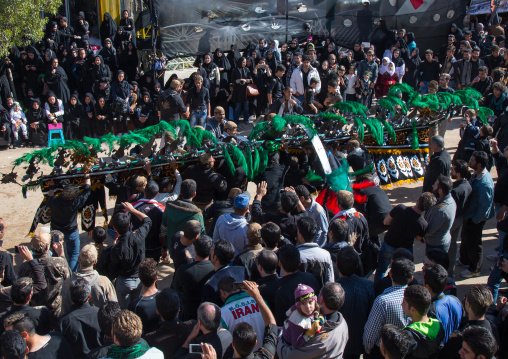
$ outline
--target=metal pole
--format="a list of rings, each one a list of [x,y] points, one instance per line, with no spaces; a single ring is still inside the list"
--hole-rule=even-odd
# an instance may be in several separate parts
[[[288,43],[288,31],[289,13],[289,8],[288,4],[289,0],[286,0],[285,3],[286,22],[286,27],[285,42]]]
[[[154,66],[157,57],[156,46],[156,40],[155,42],[156,36],[156,28],[152,22],[152,21],[150,21],[151,23],[151,36],[152,46],[153,56]],[[150,0],[149,3],[150,19],[151,20],[152,20],[153,14],[153,0]],[[153,74],[153,81],[155,82],[157,79],[157,75],[154,69]]]

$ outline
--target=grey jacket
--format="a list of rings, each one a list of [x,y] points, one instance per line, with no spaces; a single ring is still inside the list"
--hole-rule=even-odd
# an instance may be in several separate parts
[[[280,359],[290,359],[339,358],[343,357],[346,344],[349,338],[347,324],[342,314],[338,313],[339,317],[338,322],[330,321],[326,321],[319,334],[317,334],[303,345],[298,348],[294,348],[281,338],[278,343],[277,348],[277,353]]]

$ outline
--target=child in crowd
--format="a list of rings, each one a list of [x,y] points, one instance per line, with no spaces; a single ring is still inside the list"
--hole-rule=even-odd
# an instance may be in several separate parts
[[[295,291],[295,304],[288,310],[286,314],[288,317],[285,322],[282,331],[282,335],[285,341],[296,349],[304,344],[318,332],[321,326],[323,318],[319,318],[319,307],[317,303],[317,298],[312,288],[300,283]]]
[[[487,170],[490,171],[493,165],[493,158],[491,150],[490,139],[493,135],[493,129],[489,124],[484,124],[480,129],[480,134],[476,141],[475,146],[475,151],[483,151],[488,155],[489,161],[487,166]]]
[[[108,246],[104,243],[107,237],[106,230],[101,226],[97,226],[93,229],[92,234],[92,239],[97,250],[97,258],[99,258],[102,252],[102,251]]]
[[[25,141],[28,141],[27,121],[25,114],[21,108],[19,102],[14,102],[13,106],[10,111],[10,120],[12,125],[12,129],[14,138],[14,142],[18,140],[18,132],[21,127],[22,134]]]
[[[333,105],[338,102],[342,102],[343,100],[342,96],[341,95],[339,86],[337,81],[333,80],[328,83],[328,93],[326,98],[324,102],[324,106],[328,107]]]
[[[371,77],[371,73],[368,71],[364,71],[363,76],[363,78],[359,80],[359,84],[357,85],[356,92],[357,101],[365,106],[368,106],[369,102],[372,92],[372,90],[370,86],[372,85]]]
[[[356,75],[355,73],[356,67],[352,64],[347,75],[345,76],[348,81],[348,85],[345,92],[345,100],[348,101],[356,101],[356,92],[355,88],[356,80]]]
[[[305,92],[303,109],[303,113],[306,114],[317,114],[318,112],[318,107],[322,107],[322,105],[318,103],[315,99],[315,90],[317,86],[319,83],[319,79],[315,78],[311,78],[310,82],[310,86]]]
[[[163,178],[160,184],[160,189],[159,193],[155,196],[155,200],[160,203],[164,205],[168,202],[175,201],[178,197],[180,193],[180,189],[182,181],[182,178],[175,164],[175,168],[174,172],[176,181],[175,183],[171,178],[167,177]]]

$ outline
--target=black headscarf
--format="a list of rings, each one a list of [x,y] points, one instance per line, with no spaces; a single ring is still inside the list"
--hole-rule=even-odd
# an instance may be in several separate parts
[[[117,26],[116,22],[112,19],[111,15],[108,12],[104,14],[104,19],[100,26],[100,34],[103,41],[107,38],[109,38],[113,40],[116,34],[117,30]]]
[[[232,68],[238,67],[237,66],[238,60],[242,57],[240,52],[238,50],[237,45],[233,44],[231,46],[232,50],[228,53],[227,58]]]
[[[211,58],[213,58],[213,62],[217,65],[217,67],[225,69],[223,70],[225,71],[229,71],[231,68],[231,66],[226,56],[223,51],[219,48],[217,48],[214,53],[216,55]],[[221,52],[222,56],[218,56],[217,54]]]
[[[214,69],[214,68],[218,66],[214,63],[214,57],[212,53],[211,52],[206,55],[209,55],[211,60],[209,64],[205,63],[205,59],[204,61],[205,56],[203,56],[203,61],[202,68],[206,71],[207,77],[208,79],[210,76],[210,75]]]

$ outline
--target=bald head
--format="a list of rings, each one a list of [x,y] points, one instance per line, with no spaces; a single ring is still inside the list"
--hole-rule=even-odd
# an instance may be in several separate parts
[[[216,304],[208,302],[203,302],[199,307],[197,311],[197,318],[200,322],[203,328],[208,331],[213,332],[217,331],[221,323],[221,310]]]

